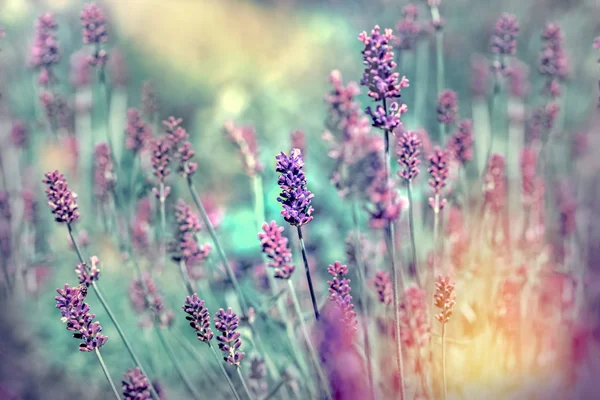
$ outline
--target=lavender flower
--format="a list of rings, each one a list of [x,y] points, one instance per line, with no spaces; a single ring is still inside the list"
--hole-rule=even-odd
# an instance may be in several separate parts
[[[307,182],[305,174],[303,170],[304,164],[302,153],[299,149],[292,149],[289,156],[283,152],[276,156],[276,172],[281,174],[278,180],[278,184],[282,190],[277,200],[282,203],[283,209],[280,213],[288,223],[293,226],[301,226],[310,222],[313,218],[311,214],[314,210],[311,205],[311,201],[314,196],[306,187]]]
[[[490,42],[490,46],[492,53],[504,56],[508,55],[510,56],[515,55],[517,46],[517,36],[519,32],[519,25],[515,15],[504,13],[497,21],[494,27]]]
[[[142,86],[141,92],[142,110],[144,114],[148,117],[150,117],[157,113],[159,108],[158,105],[158,101],[155,88],[152,82],[148,81],[145,81]]]
[[[101,143],[96,145],[94,153],[94,188],[96,196],[101,203],[108,201],[116,185],[116,179],[110,149],[107,143]]]
[[[228,139],[238,147],[242,157],[244,168],[248,176],[252,177],[261,172],[263,168],[258,159],[258,149],[256,133],[253,127],[249,126],[242,126],[236,125],[233,121],[229,121],[224,124],[223,129]]]
[[[79,89],[86,87],[90,84],[90,65],[89,60],[87,55],[80,51],[73,54],[70,59],[70,83],[74,88]]]
[[[171,144],[165,137],[160,139],[157,139],[152,142],[152,146],[151,161],[154,175],[157,179],[160,188],[164,186],[164,191],[156,187],[153,188],[153,192],[160,201],[164,201],[170,192],[170,187],[164,185],[166,179],[170,172],[169,166],[170,162]]]
[[[419,156],[422,145],[421,141],[415,133],[411,131],[408,131],[401,134],[398,140],[399,151],[397,153],[398,157],[398,163],[405,168],[397,174],[408,181],[410,181],[416,178],[419,172],[418,165],[419,167],[420,161]]]
[[[168,139],[174,152],[174,157],[178,162],[178,167],[177,172],[182,176],[187,177],[193,175],[197,168],[197,163],[190,161],[195,155],[190,142],[188,141],[189,135],[185,129],[180,126],[182,119],[180,118],[175,118],[171,116],[168,120],[162,122],[166,129]]]
[[[394,54],[390,43],[393,39],[392,30],[387,28],[382,35],[379,26],[375,26],[370,35],[364,31],[358,36],[358,40],[364,43],[365,47],[362,52],[363,56],[363,62],[366,67],[360,84],[369,88],[368,96],[376,101],[388,98],[397,98],[401,97],[401,89],[408,86],[408,81],[405,76],[398,81],[400,74],[394,71],[397,65],[394,61]]]
[[[81,263],[77,265],[75,271],[79,279],[79,283],[89,287],[92,282],[98,280],[99,278],[100,269],[98,268],[99,260],[97,256],[91,256],[90,259],[90,266],[86,263]]]
[[[434,295],[434,306],[440,309],[440,313],[435,315],[435,317],[440,323],[444,324],[448,322],[450,317],[452,314],[455,303],[456,295],[453,293],[455,285],[452,281],[449,276],[444,277],[440,275],[435,282],[436,288],[436,292]]]
[[[112,85],[115,87],[125,87],[129,80],[128,72],[127,71],[125,58],[122,51],[113,47],[111,50],[111,57],[110,57],[107,65],[109,69],[109,76],[111,77]]]
[[[390,305],[393,299],[392,286],[391,280],[389,274],[384,271],[377,271],[374,282],[375,288],[378,295],[379,301],[385,305]]]
[[[355,332],[357,324],[356,315],[352,301],[352,297],[350,294],[351,289],[350,284],[350,279],[346,278],[348,271],[347,266],[342,264],[338,261],[328,267],[328,273],[332,276],[332,280],[328,281],[330,294],[329,299],[339,310],[342,321],[346,328],[350,332]]]
[[[86,44],[91,44],[95,45],[94,50],[88,61],[90,65],[103,67],[108,59],[108,56],[105,51],[100,48],[100,43],[106,43],[108,40],[105,17],[101,8],[94,3],[84,5],[80,15],[81,22],[83,29],[83,42]]]
[[[564,47],[564,41],[561,29],[557,24],[552,23],[548,23],[545,28],[542,34],[543,47],[538,62],[538,70],[542,76],[546,77],[547,81],[545,87],[546,92],[552,97],[556,97],[560,95],[561,90],[559,82],[567,77],[569,70],[568,59]]]
[[[16,147],[21,149],[25,148],[28,143],[29,137],[29,133],[27,127],[23,121],[15,120],[12,125],[10,135],[10,140],[12,144]]]
[[[325,97],[325,101],[328,105],[329,113],[330,118],[336,123],[340,123],[348,116],[359,112],[360,108],[358,103],[354,99],[360,92],[358,85],[354,82],[349,82],[345,87],[343,82],[341,72],[338,70],[332,70],[329,76],[329,80],[333,87],[333,88]]]
[[[134,279],[130,284],[128,293],[130,301],[135,311],[138,313],[150,312],[151,318],[150,322],[142,322],[142,325],[152,325],[152,321],[156,321],[161,327],[171,327],[174,317],[173,311],[164,304],[164,299],[152,278],[145,274],[143,276],[148,296],[146,296],[142,283],[139,279]]]
[[[52,69],[54,65],[58,63],[60,59],[60,55],[58,47],[58,42],[56,38],[56,33],[58,26],[55,21],[53,13],[45,13],[38,17],[35,26],[36,30],[30,57],[30,62],[33,67],[41,69],[38,81],[43,87],[55,81],[55,76]]]
[[[185,318],[190,322],[190,326],[195,330],[200,341],[208,343],[213,337],[213,333],[210,327],[210,317],[208,309],[205,306],[204,300],[201,300],[195,293],[191,296],[187,296],[184,304],[181,308],[189,315]]]
[[[455,123],[458,112],[458,100],[457,93],[450,89],[446,89],[440,93],[438,97],[437,114],[437,118],[440,123],[446,124],[450,124]]]
[[[369,223],[370,227],[374,229],[384,229],[388,227],[390,222],[397,220],[400,216],[403,205],[398,197],[397,193],[391,182],[388,181],[385,175],[384,170],[380,169],[377,174],[368,190],[370,205],[367,209],[370,218]]]
[[[472,160],[473,156],[473,125],[471,120],[467,119],[459,122],[457,126],[457,130],[450,138],[448,144],[448,148],[453,157],[464,166],[467,162]]]
[[[372,126],[378,128],[392,132],[401,125],[400,116],[407,112],[407,106],[403,103],[400,107],[397,102],[393,102],[387,111],[382,105],[377,106],[374,111],[369,107],[365,109],[366,114],[370,116],[372,120]]]
[[[498,154],[493,154],[490,159],[485,176],[484,195],[485,204],[492,208],[493,212],[497,213],[502,211],[506,202],[506,179],[505,175],[506,163],[504,157]]]
[[[394,41],[395,47],[400,50],[409,51],[415,49],[417,40],[423,31],[417,21],[418,15],[418,8],[413,4],[408,4],[403,7],[403,19],[399,20],[396,26],[397,35]]]
[[[429,341],[430,328],[427,313],[426,294],[425,290],[411,284],[405,291],[403,301],[401,305],[400,317],[403,328],[400,333],[403,343],[409,348],[420,348],[426,345]]]
[[[446,205],[446,199],[440,196],[443,196],[442,189],[446,186],[449,173],[449,154],[448,150],[442,150],[438,147],[437,147],[429,157],[430,166],[428,169],[430,176],[429,184],[433,191],[435,198],[429,198],[429,203],[436,213]]]
[[[48,203],[55,217],[55,222],[71,224],[75,222],[79,219],[79,215],[77,201],[77,194],[70,190],[63,174],[61,174],[57,171],[45,173],[45,179],[41,181],[47,185],[46,193],[48,198]]]
[[[152,136],[152,132],[150,128],[143,120],[139,111],[134,108],[130,108],[127,113],[126,140],[125,146],[129,150],[136,154],[145,148]]]
[[[219,342],[219,349],[227,355],[223,359],[230,364],[239,367],[240,363],[245,356],[245,352],[238,352],[242,342],[240,337],[240,333],[236,331],[239,324],[239,319],[235,313],[233,313],[231,307],[226,311],[221,308],[215,315],[215,328],[222,333],[216,338]]]
[[[122,382],[122,388],[124,399],[141,400],[146,400],[151,398],[150,385],[147,377],[141,372],[140,368],[136,368],[134,369],[130,369],[124,374],[124,378]]]
[[[305,153],[306,149],[306,139],[305,134],[303,131],[299,130],[294,130],[290,135],[291,148],[298,148],[303,153]]]
[[[288,239],[281,235],[284,229],[284,228],[277,225],[275,221],[271,221],[271,224],[263,223],[262,228],[263,232],[258,232],[258,237],[261,243],[263,253],[272,261],[268,263],[269,267],[274,268],[274,277],[280,279],[290,279],[295,269],[295,265],[291,263],[292,259],[291,251],[288,247]]]
[[[198,245],[195,239],[195,235],[200,231],[200,223],[198,219],[192,212],[190,206],[180,199],[176,207],[175,213],[177,225],[174,242],[170,244],[171,257],[174,262],[184,261],[188,270],[189,275],[193,280],[195,277],[193,266],[201,263],[207,259],[211,252],[212,248],[210,244]]]
[[[250,360],[250,372],[248,378],[248,384],[253,394],[263,398],[267,392],[268,387],[266,380],[266,369],[264,359],[254,356]]]

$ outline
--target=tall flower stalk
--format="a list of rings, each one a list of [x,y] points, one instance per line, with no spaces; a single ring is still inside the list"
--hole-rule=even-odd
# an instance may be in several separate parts
[[[446,204],[446,200],[443,196],[443,190],[446,186],[449,173],[449,151],[436,148],[429,157],[429,166],[428,171],[430,175],[429,184],[433,191],[433,197],[429,197],[429,204],[434,213],[433,241],[434,251],[434,256],[433,269],[435,274],[437,271],[439,259],[436,254],[437,254],[443,246],[438,243],[439,229],[439,214]]]
[[[443,399],[447,399],[447,388],[446,365],[445,343],[446,325],[452,314],[455,303],[456,296],[454,293],[454,284],[449,276],[444,277],[440,275],[435,283],[436,287],[436,292],[434,295],[434,306],[440,309],[440,313],[436,314],[435,317],[441,324],[442,328],[441,335],[442,374],[443,384]]]
[[[369,89],[368,96],[376,102],[381,102],[374,110],[367,106],[365,111],[371,117],[373,126],[383,130],[385,145],[384,150],[387,188],[390,186],[391,176],[391,165],[390,136],[397,127],[401,126],[400,116],[407,111],[406,105],[395,102],[391,103],[388,110],[386,99],[397,99],[401,97],[401,89],[409,86],[408,80],[404,76],[400,79],[400,74],[395,72],[396,66],[392,49],[392,30],[388,29],[382,34],[379,26],[375,26],[369,36],[364,30],[357,39],[365,45],[363,52],[363,63],[366,67],[361,80],[361,84]],[[392,275],[394,294],[394,314],[396,329],[396,356],[397,366],[401,383],[401,400],[405,397],[401,343],[399,339],[400,325],[399,313],[400,297],[398,286],[398,274],[395,257],[394,223],[390,219],[386,231],[386,239],[392,267]]]

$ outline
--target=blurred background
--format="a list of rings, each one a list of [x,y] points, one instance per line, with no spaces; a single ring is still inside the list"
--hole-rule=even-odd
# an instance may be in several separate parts
[[[329,144],[322,139],[328,112],[323,98],[330,90],[329,71],[339,69],[345,81],[359,81],[363,70],[359,32],[378,26],[396,28],[407,0],[168,0],[109,0],[96,2],[104,9],[108,25],[108,80],[111,84],[109,108],[95,101],[101,96],[93,71],[81,72],[78,59],[88,51],[82,49],[80,12],[84,2],[72,0],[39,1],[0,0],[0,27],[5,35],[0,41],[0,136],[6,189],[10,192],[28,187],[38,199],[34,239],[30,248],[19,248],[20,260],[27,270],[22,294],[2,298],[0,325],[0,399],[110,398],[103,375],[86,353],[79,352],[54,308],[55,288],[77,283],[72,271],[76,263],[65,228],[53,223],[43,197],[42,174],[57,168],[66,174],[71,188],[79,194],[81,219],[77,226],[89,236],[89,253],[101,257],[104,293],[157,381],[167,398],[184,399],[187,395],[152,332],[130,305],[130,283],[135,275],[124,260],[116,240],[105,234],[106,220],[92,208],[88,179],[76,169],[90,154],[67,140],[49,141],[36,86],[37,75],[28,63],[36,18],[44,12],[53,12],[57,21],[61,60],[55,67],[57,88],[65,100],[66,135],[83,142],[88,131],[102,138],[108,113],[117,155],[123,154],[127,109],[150,107],[148,122],[157,133],[159,122],[171,116],[182,117],[200,164],[194,180],[218,225],[219,234],[254,307],[260,309],[271,299],[260,287],[261,274],[255,272],[261,262],[251,188],[238,151],[222,130],[229,119],[256,129],[265,195],[266,220],[280,219],[275,155],[292,147],[294,131],[303,132],[308,187],[314,194],[315,219],[306,229],[307,244],[318,285],[325,294],[327,265],[346,256],[345,238],[352,225],[348,207],[329,180],[336,162],[328,156]],[[505,11],[516,15],[520,23],[517,58],[530,66],[531,89],[524,99],[525,108],[536,103],[542,80],[535,74],[544,24],[554,21],[562,27],[570,68],[563,101],[565,110],[559,155],[569,153],[572,134],[586,132],[587,153],[573,162],[575,173],[584,182],[580,220],[593,222],[598,215],[597,144],[598,52],[592,48],[593,38],[600,34],[600,3],[596,0],[442,0],[446,86],[458,92],[461,117],[473,119],[477,109],[473,86],[478,63],[490,61],[489,38],[496,20]],[[429,73],[419,75],[415,52],[401,53],[400,72],[412,82],[402,93],[409,110],[404,119],[405,128],[436,131],[435,55],[426,2],[413,0],[419,6]],[[140,258],[144,267],[152,270],[168,305],[177,316],[172,335],[195,346],[194,338],[181,314],[183,288],[174,263],[161,264],[152,249]],[[104,310],[94,307],[109,340],[102,352],[115,377],[133,366]],[[479,388],[524,384],[508,372],[508,383],[496,381],[499,371],[490,369],[487,375],[471,370],[474,392],[458,391],[458,398],[497,398]],[[205,298],[211,309],[237,305],[222,271],[215,265],[211,277],[215,295]],[[196,372],[195,359],[181,345],[176,352],[199,387],[206,388],[206,399],[227,394],[227,387],[214,389],[211,376]],[[30,146],[19,157],[11,149],[9,135],[16,120],[26,123]],[[600,231],[593,223],[586,225],[586,262],[594,277]],[[173,178],[170,208],[179,196],[189,199],[183,180]],[[425,94],[424,119],[411,112],[419,91]],[[296,277],[304,304],[311,310],[300,271]],[[424,259],[432,246],[424,236],[419,253]],[[429,191],[423,184],[417,195],[419,202],[425,202]],[[596,313],[593,286],[587,299],[592,314]],[[551,390],[549,396],[516,394],[511,398],[554,398]],[[275,352],[281,338],[269,336],[268,345]],[[452,378],[455,386],[464,388],[468,379]],[[363,90],[359,99],[365,107],[370,101]],[[550,388],[552,373],[539,380]],[[406,240],[406,232],[400,229],[399,242]],[[536,387],[538,377],[525,383]],[[150,175],[148,162],[140,167]]]

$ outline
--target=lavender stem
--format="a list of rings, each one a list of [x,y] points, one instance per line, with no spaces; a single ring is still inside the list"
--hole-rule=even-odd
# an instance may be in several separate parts
[[[236,400],[241,400],[225,368],[222,361],[219,357],[211,343],[212,342],[207,342],[207,343],[213,354],[222,372],[225,377],[228,384]]]
[[[162,236],[161,245],[161,250],[163,265],[166,265],[166,246],[167,234],[166,221],[165,198],[165,187],[163,182],[160,182],[159,193],[161,225]]]
[[[116,398],[116,399],[120,400],[121,398],[120,394],[116,388],[116,387],[112,379],[100,353],[99,349],[95,349],[95,353],[101,366],[105,376],[109,383],[114,394]]]
[[[408,179],[408,190],[409,212],[409,225],[411,241],[412,256],[415,273],[417,283],[419,287],[423,287],[423,282],[421,278],[420,271],[418,264],[418,258],[416,248],[415,232],[414,221],[414,207],[412,191],[412,179]]]
[[[297,231],[303,259],[308,284],[315,317],[318,322],[320,316],[316,299],[312,282],[305,246],[302,234],[301,226],[297,225]]]
[[[194,294],[196,292],[190,279],[187,269],[185,261],[183,259],[179,261],[179,267],[182,278],[183,281],[190,296]]]
[[[237,373],[239,377],[243,387],[246,394],[250,400],[254,400],[254,398],[251,393],[244,378],[242,374],[239,366],[237,366],[236,369]]]
[[[447,399],[447,390],[446,369],[446,365],[445,344],[445,323],[443,323],[442,325],[441,342],[442,362],[442,366],[443,388],[443,400]]]

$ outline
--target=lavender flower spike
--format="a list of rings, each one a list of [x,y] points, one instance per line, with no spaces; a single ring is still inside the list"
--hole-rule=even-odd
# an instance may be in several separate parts
[[[90,266],[86,263],[81,263],[77,265],[75,271],[79,279],[79,283],[88,287],[89,287],[92,282],[98,280],[100,272],[100,269],[98,268],[99,260],[97,256],[91,256],[90,259]]]
[[[204,300],[200,300],[197,294],[194,293],[192,296],[187,296],[184,304],[181,308],[189,315],[185,318],[190,322],[190,326],[197,332],[197,336],[200,341],[207,343],[211,341],[214,335],[210,327],[210,316],[208,310],[205,306]]]
[[[219,349],[227,355],[223,359],[228,363],[239,367],[240,363],[244,357],[246,353],[237,351],[240,347],[242,343],[239,332],[236,332],[239,324],[239,319],[236,313],[233,313],[231,308],[228,308],[226,312],[222,307],[215,315],[214,321],[216,329],[220,331],[221,335],[217,337]]]
[[[280,279],[290,279],[295,269],[295,265],[291,263],[292,259],[291,252],[288,246],[288,239],[281,235],[284,229],[284,228],[277,225],[275,221],[271,221],[271,224],[263,223],[262,227],[263,231],[258,233],[258,237],[261,243],[263,253],[272,261],[268,263],[268,266],[274,268],[274,277]]]
[[[79,218],[77,199],[77,194],[70,190],[63,174],[59,173],[56,169],[55,171],[46,173],[42,182],[47,185],[46,193],[48,198],[48,203],[57,222],[70,224],[76,222]]]
[[[418,167],[420,163],[419,157],[422,144],[418,136],[413,131],[407,131],[401,135],[398,141],[398,146],[400,149],[397,154],[399,156],[398,163],[405,168],[398,173],[399,176],[409,181],[415,179],[419,172]]]
[[[442,209],[446,203],[446,199],[441,198],[443,188],[446,186],[449,173],[449,154],[448,150],[442,150],[437,147],[429,157],[430,166],[428,170],[431,177],[428,184],[432,187],[435,197],[436,198],[429,198],[429,203],[436,213],[437,212]]]
[[[446,89],[440,93],[438,98],[437,113],[437,118],[440,123],[445,124],[451,124],[456,121],[456,117],[458,113],[458,98],[456,92],[450,89]]]
[[[108,59],[106,51],[100,48],[100,44],[108,41],[106,22],[102,9],[94,3],[86,4],[81,12],[80,17],[83,30],[83,42],[86,44],[90,44],[95,45],[92,55],[89,57],[88,61],[90,65],[103,67],[106,63]]]
[[[490,41],[490,46],[492,53],[502,55],[500,56],[509,55],[515,55],[517,46],[517,36],[519,32],[519,25],[515,15],[504,13],[498,20],[495,25]]]
[[[277,200],[284,206],[281,214],[290,225],[299,227],[308,223],[313,219],[312,215],[313,209],[311,205],[311,201],[314,196],[306,187],[307,182],[305,174],[303,170],[304,164],[302,153],[299,149],[292,149],[289,156],[283,152],[276,156],[276,172],[281,174],[278,180],[279,185],[282,190]]]
[[[143,374],[139,368],[130,369],[124,374],[124,378],[122,382],[122,387],[123,397],[126,399],[139,400],[143,400],[150,399],[151,395],[149,389],[149,383],[147,377]]]

